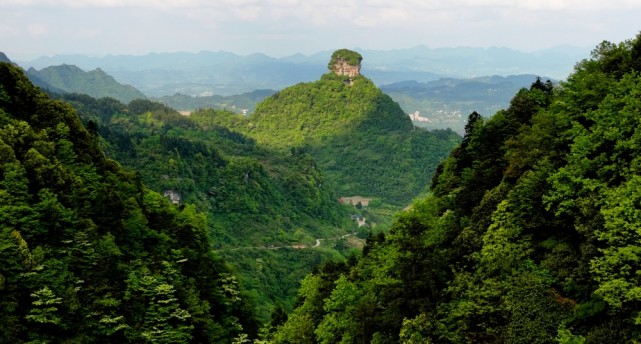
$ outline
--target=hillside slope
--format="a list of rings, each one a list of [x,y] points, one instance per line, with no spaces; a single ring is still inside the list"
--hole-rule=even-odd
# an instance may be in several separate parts
[[[0,63],[0,324],[0,343],[38,342],[228,342],[242,333],[255,333],[257,326],[236,279],[224,262],[212,254],[203,216],[192,205],[177,209],[159,194],[146,189],[136,174],[125,172],[115,161],[107,159],[101,150],[96,133],[85,129],[71,107],[63,102],[52,100],[32,85],[21,70],[7,63]]]
[[[328,264],[302,282],[299,305],[273,338],[276,343],[394,342],[425,343],[632,343],[641,341],[641,281],[638,276],[641,270],[641,179],[639,175],[641,163],[641,101],[641,34],[634,39],[618,44],[604,42],[595,49],[591,59],[578,62],[574,73],[556,89],[540,81],[514,95],[509,108],[487,120],[473,113],[468,119],[464,140],[439,167],[431,185],[433,194],[399,215],[389,234],[370,237],[358,264]]]

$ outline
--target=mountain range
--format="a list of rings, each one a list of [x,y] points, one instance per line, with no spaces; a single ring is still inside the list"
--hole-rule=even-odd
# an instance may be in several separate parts
[[[99,57],[76,55],[60,55],[19,62],[21,66],[39,69],[54,65],[73,64],[84,70],[102,69],[121,83],[132,85],[150,97],[158,97],[179,93],[187,95],[232,95],[260,89],[280,89],[296,83],[316,80],[324,73],[331,51],[325,51],[307,56],[300,54],[277,58],[258,53],[244,56],[222,51],[216,52],[203,51],[198,53],[153,53],[139,56],[127,55],[110,55]],[[504,48],[431,48],[420,46],[413,48],[383,51],[354,49],[368,58],[362,65],[363,73],[378,85],[382,85],[409,80],[424,82],[435,80],[442,77],[468,78],[487,75],[504,75],[527,74],[544,75],[557,79],[565,78],[572,69],[575,62],[587,56],[590,49],[563,46],[527,53]]]
[[[500,109],[506,108],[512,95],[521,88],[529,86],[538,76],[530,74],[502,76],[495,75],[470,78],[439,78],[435,80],[421,82],[414,78],[385,85],[380,88],[392,97],[406,113],[417,113],[413,118],[416,125],[430,129],[451,129],[462,135],[467,114],[476,111],[486,115],[490,115]],[[126,103],[134,99],[145,99],[145,95],[132,86],[122,84],[99,68],[87,72],[74,65],[63,64],[56,66],[49,66],[39,71],[34,68],[29,68],[26,73],[34,84],[55,93],[85,93],[95,97],[111,97]],[[194,96],[178,93],[152,98],[171,107],[186,113],[203,108],[225,109],[240,113],[252,113],[259,102],[277,91],[269,89],[263,89],[230,96],[223,96],[218,94]],[[420,78],[420,74],[395,72],[395,77]]]
[[[413,80],[384,85],[380,88],[399,104],[411,117],[416,125],[430,129],[441,129],[450,128],[462,135],[468,115],[475,111],[485,116],[490,116],[499,110],[507,108],[514,94],[523,88],[527,88],[538,79],[550,80],[550,78],[528,74],[518,75],[500,76],[496,75],[471,78],[467,79],[445,78],[427,82],[420,82]]]

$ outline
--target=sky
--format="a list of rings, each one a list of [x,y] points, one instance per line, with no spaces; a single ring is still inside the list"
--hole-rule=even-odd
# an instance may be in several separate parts
[[[433,48],[444,47],[506,47],[523,51],[534,51],[560,45],[592,47],[604,40],[618,42],[635,37],[641,30],[641,0],[295,0],[1,0],[0,5],[0,50],[16,60],[32,59],[43,55],[82,54],[93,56],[116,55],[141,55],[153,52],[171,52],[228,51],[243,55],[258,52],[277,57],[300,53],[307,54],[340,48],[382,50],[409,48],[421,45]]]

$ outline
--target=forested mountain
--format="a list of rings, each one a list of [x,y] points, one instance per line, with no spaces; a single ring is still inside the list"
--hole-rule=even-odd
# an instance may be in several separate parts
[[[514,95],[509,107],[488,119],[473,113],[469,116],[463,141],[441,165],[432,181],[432,195],[414,204],[410,210],[401,213],[389,233],[370,237],[360,260],[350,264],[327,264],[302,281],[298,307],[273,337],[275,343],[580,343],[633,343],[641,341],[640,219],[641,199],[641,135],[641,36],[619,44],[604,42],[593,51],[592,57],[577,64],[574,73],[557,87],[538,81]]]
[[[163,105],[146,100],[136,100],[125,105],[111,98],[95,99],[85,95],[65,94],[62,98],[72,104],[88,126],[96,127],[108,155],[116,159],[126,167],[137,172],[144,183],[154,190],[170,197],[180,206],[192,203],[206,219],[207,232],[212,240],[211,246],[235,268],[244,287],[252,292],[252,296],[261,318],[267,320],[275,304],[288,308],[293,306],[299,280],[316,265],[326,260],[341,260],[350,250],[346,247],[340,252],[334,249],[332,241],[325,241],[323,246],[310,250],[291,250],[292,245],[313,246],[316,238],[334,238],[356,230],[356,224],[350,219],[349,207],[337,203],[338,197],[310,156],[301,151],[280,153],[261,147],[255,140],[221,126],[209,124],[209,117],[233,117],[242,116],[229,112],[211,110],[186,117]],[[267,250],[271,247],[288,247],[277,251]]]
[[[146,188],[137,174],[123,170],[115,161],[106,158],[100,146],[95,124],[85,129],[73,109],[65,103],[51,99],[32,85],[21,70],[7,63],[0,63],[0,322],[0,343],[98,343],[103,342],[134,343],[229,342],[243,333],[256,333],[257,324],[235,277],[225,263],[212,253],[204,215],[193,206],[175,207],[163,196]]]
[[[29,68],[26,73],[33,83],[42,88],[47,89],[53,92],[84,93],[96,97],[109,97],[117,99],[124,102],[128,102],[135,99],[143,99],[147,97],[144,94],[131,86],[118,83],[114,78],[98,68],[92,71],[86,72],[76,66],[63,64],[63,65],[45,67],[39,71],[33,68]]]
[[[322,76],[320,80],[309,83],[302,83],[282,90],[258,104],[255,111],[249,118],[212,116],[203,110],[197,115],[210,117],[213,123],[226,126],[242,132],[263,144],[281,149],[308,152],[318,163],[319,167],[336,187],[341,196],[360,195],[381,198],[384,202],[399,205],[406,204],[424,189],[436,166],[461,138],[452,131],[429,132],[413,126],[409,118],[399,106],[359,72],[360,60],[357,64],[337,67],[330,61],[330,72]]]
[[[412,113],[419,112],[419,120],[414,120],[414,124],[429,130],[449,128],[462,135],[464,131],[466,115],[474,111],[489,115],[507,107],[512,96],[521,88],[528,87],[538,76],[529,74],[504,76],[495,75],[470,78],[445,78],[424,82],[416,81],[417,73],[408,73],[407,80],[380,86],[381,90],[399,104],[406,113]],[[273,90],[257,90],[251,92],[229,96],[214,95],[196,96],[176,94],[153,99],[177,110],[190,111],[204,108],[225,109],[240,113],[245,111],[250,114],[254,112],[256,105],[277,92]],[[550,79],[542,77],[543,81]]]

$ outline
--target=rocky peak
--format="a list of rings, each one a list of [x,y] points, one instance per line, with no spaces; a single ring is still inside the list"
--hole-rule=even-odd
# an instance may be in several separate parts
[[[343,75],[349,77],[351,82],[351,79],[355,77],[360,75],[362,57],[359,53],[346,49],[342,49],[334,52],[329,63],[328,67],[330,71],[332,71],[338,75]]]

